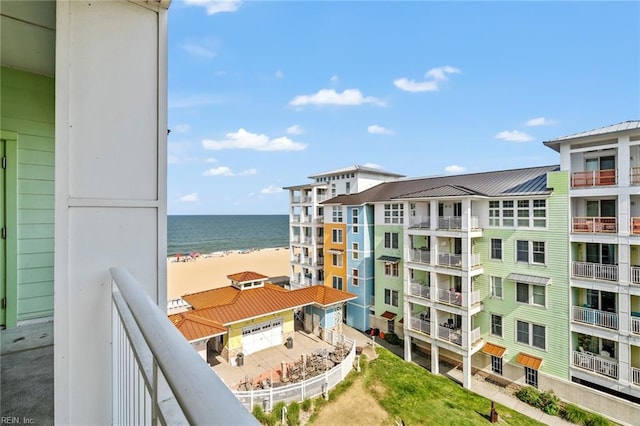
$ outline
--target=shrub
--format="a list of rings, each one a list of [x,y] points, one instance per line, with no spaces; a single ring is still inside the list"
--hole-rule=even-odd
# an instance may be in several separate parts
[[[300,405],[299,403],[294,401],[289,406],[287,411],[286,420],[288,425],[291,426],[298,426],[300,423]]]
[[[539,407],[540,394],[538,390],[534,387],[528,386],[521,389],[517,391],[516,396],[517,398],[526,403],[535,407]]]
[[[258,422],[264,425],[270,426],[274,426],[276,424],[276,420],[275,420],[273,415],[270,415],[265,413],[260,405],[257,405],[253,407],[252,413]]]
[[[562,417],[566,420],[572,423],[580,425],[584,425],[588,417],[588,413],[579,407],[573,404],[567,404],[562,412]]]
[[[539,396],[537,405],[541,410],[547,414],[555,416],[559,414],[559,398],[554,395],[553,393],[549,392],[542,392]]]
[[[312,408],[312,402],[310,399],[306,399],[302,402],[301,406],[304,411],[307,412]]]
[[[386,342],[390,343],[388,344],[398,345],[400,342],[400,340],[398,336],[394,333],[387,333],[384,338]]]
[[[588,416],[585,422],[584,423],[585,426],[606,426],[611,425],[611,422],[610,422],[604,417],[600,415],[596,414],[588,414]]]

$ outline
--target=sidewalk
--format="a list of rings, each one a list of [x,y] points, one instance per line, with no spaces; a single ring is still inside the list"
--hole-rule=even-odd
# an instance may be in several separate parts
[[[556,426],[563,426],[572,424],[559,417],[551,416],[536,408],[524,403],[514,396],[508,393],[505,388],[493,384],[485,381],[482,377],[475,375],[473,379],[471,391],[499,404],[512,409],[529,417],[547,425]],[[371,345],[372,338],[361,332],[350,327],[343,325],[343,334],[350,338],[356,340],[358,346]],[[459,383],[462,383],[462,372],[456,368],[441,362],[439,368],[441,374]],[[398,356],[404,359],[404,347],[397,345],[391,345],[382,339],[375,337],[375,344],[385,348],[389,350]],[[431,359],[413,351],[411,358],[412,362],[425,368],[430,371]]]

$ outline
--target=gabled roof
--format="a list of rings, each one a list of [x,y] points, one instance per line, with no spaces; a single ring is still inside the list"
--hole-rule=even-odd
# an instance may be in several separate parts
[[[376,168],[358,165],[354,165],[330,171],[316,174],[309,176],[309,178],[314,179],[320,177],[343,173],[361,172],[365,172],[395,177],[405,177],[405,175],[398,174],[386,171]]]
[[[229,275],[226,277],[230,279],[239,283],[251,282],[268,279],[270,277],[251,271],[247,271],[243,272]]]
[[[170,315],[169,319],[184,336],[189,341],[225,334],[227,333],[227,329],[220,323],[203,318],[193,311],[188,311],[178,314]]]
[[[390,201],[400,199],[408,199],[432,197],[444,197],[479,196],[496,197],[526,195],[540,195],[552,193],[545,182],[547,173],[559,170],[559,165],[546,166],[449,176],[443,176],[393,181],[380,184],[371,188],[356,194],[337,196],[321,204],[361,205],[368,203]]]
[[[560,142],[565,141],[582,138],[616,133],[624,131],[640,129],[640,120],[630,120],[599,128],[573,134],[552,139],[544,142],[545,145],[557,151],[559,151]]]

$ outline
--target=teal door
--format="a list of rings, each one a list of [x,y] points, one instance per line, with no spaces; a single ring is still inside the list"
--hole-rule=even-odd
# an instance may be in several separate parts
[[[0,328],[4,328],[6,324],[6,290],[7,286],[6,271],[6,233],[5,229],[6,223],[6,180],[4,162],[6,141],[0,138],[0,160],[3,164],[0,164],[0,231],[3,233],[0,236]]]

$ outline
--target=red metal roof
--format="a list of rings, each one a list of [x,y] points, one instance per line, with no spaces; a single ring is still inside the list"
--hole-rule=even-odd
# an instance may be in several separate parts
[[[507,348],[488,342],[483,346],[482,351],[483,352],[490,355],[502,358]]]
[[[236,281],[240,283],[257,281],[261,280],[265,280],[270,277],[251,271],[244,271],[246,272],[237,273],[226,276],[231,280]]]
[[[516,362],[524,366],[538,370],[543,360],[540,358],[521,352],[517,356]]]

